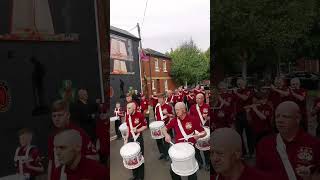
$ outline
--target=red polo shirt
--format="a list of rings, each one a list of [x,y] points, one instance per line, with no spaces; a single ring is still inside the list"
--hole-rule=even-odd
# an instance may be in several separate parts
[[[101,120],[99,119],[96,124],[96,133],[98,140],[99,138],[100,143],[100,147],[99,152],[104,155],[109,155],[109,144],[110,140],[109,135],[109,123],[106,124],[105,122],[106,122],[105,120]]]
[[[196,129],[199,133],[205,130],[203,128],[200,124],[199,120],[189,115],[185,115],[187,116],[182,120],[181,121],[182,126],[186,134],[189,135],[195,131]],[[177,118],[173,118],[166,126],[166,127],[168,130],[173,128],[175,133],[175,141],[176,143],[181,142],[185,142],[185,140],[181,139],[183,136],[179,128]],[[194,143],[197,141],[193,138],[189,138],[191,139],[188,139],[188,142]]]
[[[256,112],[251,109],[250,109],[249,113],[251,118],[250,125],[252,128],[254,133],[257,134],[263,133],[266,132],[270,132],[272,129],[271,123],[273,112],[272,107],[271,107],[267,104],[261,104],[257,106],[258,111],[265,115],[266,119],[260,119],[260,118],[256,113]]]
[[[183,102],[183,95],[179,93],[178,95],[175,95],[174,99],[175,103],[179,102]]]
[[[32,147],[29,152],[28,157],[32,160],[29,162],[31,166],[38,167],[43,167],[41,162],[40,153],[37,147]],[[32,176],[36,176],[41,174],[41,172],[38,172],[28,168],[24,162],[23,167],[23,173],[28,173]],[[18,156],[25,156],[27,152],[27,147],[25,146],[26,147],[21,147],[18,153]],[[19,165],[18,161],[14,163],[17,169],[17,172],[19,172]]]
[[[97,155],[96,149],[94,145],[91,141],[90,137],[88,136],[84,130],[75,125],[71,123],[67,127],[66,129],[71,129],[75,130],[79,132],[82,138],[82,155]],[[54,153],[54,143],[53,145],[55,135],[60,131],[57,129],[49,136],[48,141],[48,159],[51,160],[52,160],[52,173],[54,172],[56,168],[55,167],[57,162],[55,162]],[[58,164],[57,166],[59,166]]]
[[[306,133],[301,129],[293,140],[294,141],[288,142],[284,141],[289,160],[295,172],[296,168],[302,165],[306,166],[313,165],[315,166],[311,170],[315,169],[320,167],[320,144],[319,140]],[[288,178],[284,167],[276,148],[276,135],[272,135],[265,138],[261,140],[257,147],[256,154],[256,164],[257,168],[263,171],[274,174],[282,180],[288,180]],[[298,180],[302,180],[302,178],[295,173]]]
[[[199,125],[203,126],[208,126],[209,128],[210,124],[210,119],[206,121],[204,125],[202,125],[202,123],[200,117],[196,108],[196,104],[195,104],[191,106],[190,111],[190,115],[193,116],[198,119],[201,124]],[[209,105],[204,103],[204,105],[203,103],[200,107],[199,106],[201,115],[205,114],[209,115],[207,116],[210,117],[210,107]]]
[[[284,96],[277,92],[272,90],[271,88],[271,90],[268,97],[268,102],[269,100],[272,104],[273,105],[273,109],[274,109],[281,103],[290,99],[289,98],[288,96]],[[289,90],[288,89],[287,87],[282,87],[284,88],[280,88],[280,90],[285,91]]]
[[[244,112],[244,108],[242,107],[252,104],[252,91],[250,89],[246,88],[244,89],[238,89],[237,91],[239,94],[248,96],[250,97],[246,100],[241,99],[238,95],[235,94],[234,97],[235,95],[236,107],[236,111],[237,113]]]
[[[143,111],[148,110],[148,106],[149,104],[147,99],[143,100],[140,101],[141,112],[145,112]]]
[[[275,177],[273,177],[270,175],[260,171],[255,168],[245,165],[244,168],[244,169],[241,175],[237,180],[276,180]],[[210,180],[226,180],[225,178],[220,175],[219,176],[217,179],[217,175],[211,175]]]
[[[187,100],[190,106],[191,105],[192,105],[196,103],[196,99],[194,95],[192,94],[188,94],[187,96]]]
[[[154,108],[156,106],[158,102],[158,98],[157,97],[152,95],[151,99],[151,103]]]
[[[167,110],[168,114],[173,114],[173,111],[172,106],[169,105],[165,103],[162,105],[161,106],[162,112],[166,110]],[[158,106],[155,108],[156,114],[155,112],[156,116],[156,120],[158,121],[161,121],[160,110],[160,106]],[[170,119],[170,117],[168,116],[164,119],[163,120],[165,123],[166,125]],[[163,116],[166,116],[164,113]]]
[[[174,104],[175,103],[174,100],[174,95],[172,95],[166,98],[166,103],[169,103]]]
[[[109,175],[107,170],[104,166],[100,164],[96,161],[84,158],[81,158],[81,159],[78,165],[74,170],[67,168],[64,171],[67,176],[67,179],[70,180],[104,180],[108,179]],[[60,180],[61,171],[61,167],[60,167],[53,173],[52,180]]]
[[[131,115],[132,125],[132,126],[137,128],[138,129],[144,126],[147,126],[147,123],[143,114],[139,112],[135,112],[135,113]],[[126,115],[126,122],[128,129],[129,134],[128,138],[131,138],[132,137],[131,130],[129,122],[129,115]]]

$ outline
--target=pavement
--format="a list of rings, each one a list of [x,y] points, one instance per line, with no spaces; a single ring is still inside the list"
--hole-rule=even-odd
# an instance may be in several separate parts
[[[143,134],[144,140],[144,148],[145,170],[145,180],[171,180],[170,171],[170,167],[171,161],[159,160],[158,159],[160,155],[155,140],[151,138],[151,134],[148,128]],[[128,180],[132,175],[132,170],[126,169],[123,164],[122,160],[123,160],[120,154],[120,149],[123,145],[123,140],[111,140],[110,145],[110,180]],[[205,170],[203,168],[197,171],[197,176],[199,180],[210,179],[210,172]],[[152,109],[149,109],[150,113],[150,122],[154,121]],[[182,177],[182,180],[187,180],[187,177]]]

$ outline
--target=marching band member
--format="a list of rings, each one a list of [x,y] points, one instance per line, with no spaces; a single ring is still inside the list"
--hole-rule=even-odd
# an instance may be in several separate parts
[[[239,89],[234,89],[233,92],[235,96],[236,104],[236,123],[235,121],[236,128],[239,134],[242,136],[244,129],[246,134],[247,139],[247,143],[249,152],[247,153],[245,150],[245,146],[243,146],[243,154],[249,157],[253,154],[254,149],[254,145],[251,132],[251,128],[249,127],[248,122],[246,115],[246,110],[245,112],[244,106],[249,105],[252,103],[252,91],[246,87],[246,82],[242,79],[238,79],[237,81],[237,85]]]
[[[75,130],[71,129],[72,130],[64,130],[55,135],[53,142],[57,157],[57,161],[62,165],[53,172],[52,180],[80,180],[84,179],[97,180],[104,180],[108,178],[108,172],[106,168],[98,162],[94,160],[90,159],[84,157],[82,153],[83,139],[79,132]]]
[[[175,96],[174,100],[175,104],[178,102],[183,102],[183,95],[178,89],[176,90],[175,91],[175,95],[173,96]]]
[[[158,94],[158,103],[155,109],[155,119],[158,121],[163,121],[165,125],[169,123],[170,119],[174,117],[172,107],[164,102],[164,94],[160,93],[162,94]],[[161,139],[156,139],[158,149],[161,155],[159,158],[160,161],[162,159],[169,160],[168,152],[169,144],[165,142],[163,138]],[[170,133],[171,135],[173,134],[171,133]]]
[[[189,92],[186,97],[187,99],[188,107],[192,108],[190,107],[195,104],[196,104],[196,100],[194,99],[196,99],[194,94],[192,93],[194,92],[189,91]]]
[[[109,149],[110,135],[109,137],[110,122],[107,117],[107,107],[104,103],[100,110],[99,109],[100,112],[99,117],[98,117],[96,125],[96,135],[97,139],[96,146],[97,151],[99,154],[101,163],[107,166],[108,161],[109,157],[110,147]]]
[[[115,129],[117,137],[117,141],[118,140],[122,139],[121,133],[119,129],[119,125],[120,126],[122,121],[121,120],[122,117],[124,117],[124,111],[121,107],[121,106],[120,102],[116,102],[116,106],[114,110],[114,116],[119,118],[118,119],[118,120],[115,121]]]
[[[201,126],[206,126],[210,128],[210,107],[209,105],[204,103],[204,95],[201,93],[200,93],[196,96],[196,100],[197,104],[193,105],[190,109],[190,116],[192,116],[198,119],[200,123]],[[209,158],[210,154],[209,151],[203,151],[206,163],[205,169],[208,170],[210,170]],[[196,151],[196,157],[201,167],[201,163],[204,167],[205,164],[202,160],[200,153],[200,151]]]
[[[155,108],[158,103],[158,99],[156,93],[157,92],[153,92],[153,94],[151,96],[150,100],[153,108],[153,112],[155,112]]]
[[[132,102],[135,103],[136,110],[139,111],[140,111],[139,107],[140,107],[136,101],[133,101],[132,94],[131,93],[127,93],[126,96],[126,102],[125,107],[127,107],[127,103],[128,104]]]
[[[268,104],[267,103],[267,95],[261,92],[258,92],[254,94],[253,100],[253,104],[245,107],[247,113],[247,117],[253,133],[252,133],[255,140],[255,146],[264,136],[269,135],[272,131],[272,120],[273,112],[272,107]]]
[[[132,142],[139,142],[141,149],[142,155],[144,155],[144,145],[143,134],[142,136],[143,131],[147,129],[146,122],[146,121],[142,113],[136,111],[136,104],[133,102],[131,102],[127,104],[127,109],[126,122],[128,129],[127,137],[125,137],[125,142],[123,143]],[[142,165],[132,171],[133,173],[133,177],[129,179],[134,180],[143,180],[144,178],[144,162]]]
[[[289,87],[290,94],[289,96],[290,100],[294,102],[299,106],[302,117],[301,121],[301,125],[306,132],[308,129],[308,123],[306,105],[306,90],[300,87],[300,82],[299,78],[292,78],[290,82],[290,89]]]
[[[263,172],[261,172],[255,168],[249,166],[241,159],[242,155],[242,138],[234,129],[230,128],[221,128],[214,131],[210,138],[211,144],[211,162],[216,173],[213,176],[212,174],[210,180],[266,180],[275,179],[268,175]]]
[[[171,104],[173,107],[175,103],[174,100],[174,96],[172,90],[168,90],[167,92],[167,96],[165,100],[165,101],[167,104]]]
[[[171,129],[173,129],[175,133],[175,143],[184,142],[189,142],[193,144],[195,144],[198,139],[206,136],[206,133],[202,126],[200,125],[199,120],[187,114],[186,107],[184,103],[182,102],[178,102],[175,106],[176,115],[177,117],[171,120],[162,130],[163,133],[165,137],[165,141],[169,143],[173,143],[171,141],[171,137],[168,133],[167,131]],[[173,172],[171,168],[170,169],[170,173],[173,180],[181,180],[181,177]],[[197,178],[197,174],[195,173],[187,177],[190,180],[196,180]],[[197,134],[194,132],[196,131],[200,132]],[[197,150],[197,148],[194,149]]]
[[[315,170],[319,168],[320,162],[320,144],[319,140],[306,133],[303,129],[298,126],[301,119],[301,112],[298,105],[291,101],[287,101],[280,104],[276,109],[276,117],[275,119],[277,128],[280,133],[266,137],[260,141],[257,147],[256,165],[261,170],[275,175],[282,180],[303,180],[310,179]]]
[[[61,165],[57,159],[57,155],[54,149],[54,145],[53,143],[55,135],[59,133],[60,131],[68,129],[72,129],[78,131],[80,134],[82,138],[82,147],[81,152],[85,157],[89,159],[97,160],[99,159],[94,145],[91,141],[91,139],[84,130],[73,124],[69,118],[70,117],[70,113],[68,108],[68,104],[64,101],[62,100],[58,100],[53,103],[51,112],[52,121],[55,129],[48,139],[48,157],[49,161],[48,166],[48,180],[52,179],[52,174],[57,173],[55,172]]]
[[[35,180],[37,176],[41,174],[44,170],[44,168],[41,162],[40,154],[38,148],[35,146],[31,145],[33,133],[30,129],[26,128],[22,129],[18,132],[20,145],[16,150],[14,159],[15,165],[17,169],[17,173],[25,177],[26,179],[31,180]]]
[[[285,86],[285,82],[284,82],[283,78],[279,77],[276,77],[274,81],[274,85],[271,85],[270,90],[271,90],[269,94],[268,100],[269,100],[274,110],[281,102],[287,101],[290,93],[288,87]]]
[[[149,126],[149,112],[148,107],[149,109],[149,103],[144,94],[141,94],[140,109],[143,114],[144,115],[147,122],[147,126]]]

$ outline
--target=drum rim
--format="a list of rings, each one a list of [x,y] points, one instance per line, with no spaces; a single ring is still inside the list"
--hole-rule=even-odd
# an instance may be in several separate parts
[[[161,128],[165,126],[165,123],[162,121],[154,121],[150,123],[149,126],[150,130],[152,127],[153,129],[156,128]],[[150,125],[155,124],[157,124],[155,123],[160,124],[161,122],[161,126],[153,127]]]
[[[181,143],[176,143],[175,145],[180,144],[189,144],[190,146],[191,148],[192,146],[192,154],[182,159],[177,159],[173,157],[172,156],[172,149],[174,146],[174,145],[172,146],[169,148],[168,153],[171,159],[175,160],[176,161],[184,161],[190,159],[195,156],[195,150],[194,145],[193,147],[190,143],[186,142],[179,142]]]
[[[124,145],[120,148],[120,154],[122,157],[123,158],[129,158],[133,157],[137,155],[141,152],[141,148],[139,144],[135,142],[128,142],[128,143]],[[131,155],[125,155],[122,153],[121,152],[125,151],[123,149],[123,147],[130,145],[128,144],[137,144],[138,146],[136,147],[140,147],[138,149],[138,151]]]
[[[199,165],[197,161],[195,160],[196,165],[194,170],[184,174],[180,172],[177,171],[174,167],[173,163],[171,163],[171,167],[172,171],[178,175],[183,176],[189,176],[197,172],[199,168]]]

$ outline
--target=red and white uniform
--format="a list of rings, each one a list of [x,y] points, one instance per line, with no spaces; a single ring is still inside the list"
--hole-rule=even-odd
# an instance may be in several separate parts
[[[272,90],[271,88],[268,98],[268,101],[271,102],[271,103],[273,107],[273,109],[277,109],[275,108],[281,103],[288,100],[289,97],[288,96],[284,96],[277,92]],[[282,87],[284,88],[280,88],[279,90],[286,91],[288,91],[288,88],[286,87]]]
[[[195,98],[194,94],[189,93],[186,97],[187,97],[187,100],[190,106],[191,104],[191,106],[194,105],[196,102],[196,96]]]
[[[171,105],[165,103],[162,105],[160,105],[159,102],[155,109],[156,113],[155,111],[155,116],[157,121],[164,121],[165,123],[166,125],[170,119],[170,117],[168,115],[169,114],[173,114],[173,110]],[[166,114],[163,113],[165,111],[167,111],[168,114],[166,116]],[[162,118],[161,117],[161,111],[162,113]]]
[[[234,97],[235,97],[236,105],[235,103],[236,109],[236,113],[244,112],[245,110],[244,111],[244,106],[246,106],[252,104],[252,91],[250,89],[246,88],[244,89],[238,89],[237,91],[239,94],[248,96],[250,97],[246,100],[241,99],[238,95],[235,94]]]
[[[158,102],[158,97],[153,95],[152,95],[151,99],[150,102],[151,100],[151,104],[154,108],[157,104]]]
[[[172,95],[170,96],[169,96],[165,99],[165,103],[174,104],[175,104],[175,103],[174,99],[175,101],[174,97],[176,96]]]
[[[249,123],[253,130],[253,131],[256,135],[259,134],[269,132],[273,131],[272,130],[271,122],[272,120],[273,112],[272,107],[271,107],[267,104],[259,104],[261,105],[257,105],[257,110],[261,112],[266,118],[267,119],[262,119],[257,115],[255,111],[251,109],[249,110],[249,114],[251,118],[251,120]]]
[[[190,111],[190,115],[195,117],[196,118],[201,122],[201,126],[205,126],[209,127],[210,125],[210,107],[209,105],[204,103],[200,106],[197,105],[199,104],[195,104],[191,106]],[[202,116],[205,114],[209,117],[208,120],[207,120]],[[199,107],[199,111],[198,113],[197,106]]]
[[[292,101],[294,101],[299,107],[301,112],[303,123],[305,123],[306,127],[307,127],[308,120],[307,119],[306,101],[307,91],[301,88],[299,88],[301,89],[294,89],[290,91],[289,99]],[[292,91],[293,92],[299,95],[304,97],[305,98],[301,101],[292,95]]]
[[[147,123],[143,114],[139,112],[134,112],[134,114],[130,115],[127,114],[126,117],[126,122],[128,129],[128,133],[129,131],[128,136],[129,134],[128,138],[134,137],[133,136],[131,132],[130,117],[131,119],[132,127],[138,129],[144,126],[147,126]],[[138,136],[141,134],[136,133],[133,135]]]
[[[234,118],[235,114],[234,109],[234,105],[233,103],[234,97],[232,93],[225,92],[227,93],[220,93],[220,95],[219,96],[225,101],[229,103],[229,107],[225,104],[222,105],[222,103],[220,99],[218,99],[218,103],[215,106],[213,114],[213,121],[216,127],[217,128],[230,127],[234,122]]]
[[[42,174],[38,172],[28,168],[26,164],[29,163],[31,167],[32,166],[37,167],[42,167],[41,159],[40,157],[40,153],[37,147],[30,145],[29,146],[19,147],[16,150],[14,159],[15,165],[15,166],[17,169],[17,173],[22,174],[28,175],[33,177]]]
[[[109,174],[107,168],[100,164],[96,161],[82,157],[78,165],[75,169],[71,169],[65,166],[59,167],[52,175],[52,180],[62,180],[64,177],[68,180],[105,180],[109,178]]]
[[[148,110],[148,106],[149,104],[147,99],[142,100],[140,102],[140,106],[141,112],[145,112],[143,111]]]
[[[244,169],[240,176],[237,180],[272,180],[270,179],[275,180],[274,177],[273,177],[270,175],[260,171],[255,168],[245,165],[244,168]],[[214,174],[216,175],[211,175],[210,180],[228,180],[221,175]]]
[[[71,122],[66,129],[71,129],[75,130],[79,132],[82,138],[82,149],[81,151],[83,156],[90,155],[97,155],[96,149],[90,138],[84,130],[73,124]],[[60,131],[57,129],[49,136],[48,141],[48,157],[52,162],[52,175],[56,169],[60,166],[60,164],[57,159],[57,158],[54,154],[54,145],[53,143],[55,135]]]
[[[319,140],[306,133],[301,129],[296,136],[291,142],[286,142],[284,139],[283,142],[286,147],[286,152],[291,165],[294,172],[298,180],[304,180],[297,174],[296,169],[300,166],[312,166],[311,171],[320,167],[320,144]],[[276,142],[277,135],[273,135],[265,138],[261,140],[257,147],[256,164],[257,168],[263,171],[276,175],[279,179],[284,180],[289,180],[285,168],[276,148],[277,146],[277,140]]]
[[[179,94],[175,95],[175,100],[174,98],[175,103],[179,102],[183,102],[183,94],[181,93],[177,93]]]
[[[136,108],[135,110],[138,111],[140,111],[140,108],[138,107],[140,107],[136,101],[132,101],[130,102],[126,102],[125,108],[127,108],[127,104],[134,102],[133,103],[135,104]]]
[[[175,135],[175,142],[177,143],[182,142],[186,142],[186,141],[190,142],[194,144],[197,141],[192,137],[187,140],[182,138],[184,138],[183,134],[185,133],[187,136],[191,136],[195,131],[196,130],[200,133],[204,131],[204,129],[201,125],[198,119],[195,118],[189,115],[186,115],[184,119],[179,121],[181,122],[181,126],[178,125],[180,124],[177,117],[171,120],[166,126],[167,130],[174,129]],[[180,131],[180,127],[183,129],[184,132]]]

